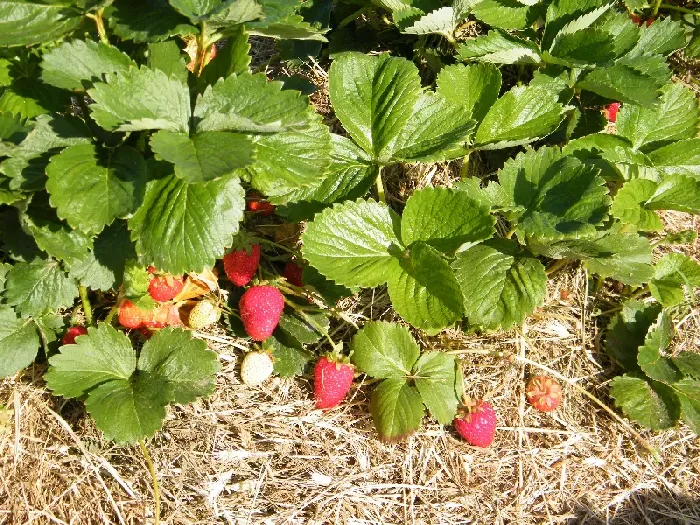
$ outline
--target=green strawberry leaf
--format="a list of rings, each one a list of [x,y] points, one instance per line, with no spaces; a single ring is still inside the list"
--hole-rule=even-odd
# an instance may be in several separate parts
[[[442,69],[438,75],[436,82],[437,86],[436,92],[454,104],[462,106],[467,112],[469,116],[478,122],[482,120],[496,101],[501,87],[502,77],[499,69],[490,64],[474,64],[466,66],[458,64],[448,66]]]
[[[374,390],[371,399],[370,407],[376,429],[381,440],[386,441],[394,441],[406,437],[419,429],[424,412],[423,404],[419,392],[404,379],[391,378],[383,380]]]
[[[669,17],[657,19],[652,25],[640,27],[641,35],[634,49],[630,51],[629,56],[658,55],[667,55],[676,50],[685,46],[686,42],[685,32],[682,23]]]
[[[687,351],[682,351],[676,356],[672,357],[673,362],[682,373],[695,379],[700,379],[700,353],[698,353]]]
[[[614,359],[627,371],[633,371],[640,370],[637,359],[639,347],[644,344],[647,333],[658,317],[661,311],[661,305],[654,303],[645,303],[638,301],[627,301],[622,304],[622,310],[614,316],[608,327],[605,342],[605,352]]]
[[[190,95],[187,86],[174,78],[170,77],[162,71],[142,67],[138,69],[130,69],[121,73],[105,75],[105,83],[97,82],[87,93],[96,103],[91,105],[91,117],[103,128],[112,131],[134,131],[160,129],[185,133],[189,132],[190,110]]]
[[[455,389],[456,373],[456,366],[455,357],[438,351],[424,353],[415,365],[413,374],[416,388],[420,394],[422,400],[432,416],[441,424],[446,425],[451,423],[455,416],[459,402]]]
[[[72,306],[74,301],[78,294],[76,283],[65,274],[57,261],[37,259],[29,263],[17,263],[8,273],[6,279],[4,297],[6,303],[15,307],[16,311],[23,317],[30,316],[38,316],[47,311],[52,311]]]
[[[150,145],[157,159],[174,163],[174,175],[190,183],[205,182],[230,174],[236,169],[245,167],[253,162],[254,147],[250,139],[244,135],[226,132],[203,132],[190,136],[185,133],[174,133],[166,130],[162,130],[151,136]]]
[[[614,378],[610,384],[610,394],[615,401],[615,405],[622,410],[627,417],[645,427],[655,431],[666,429],[675,425],[680,415],[680,403],[678,397],[671,388],[661,383],[646,380],[638,375],[626,374],[622,376]]]
[[[639,347],[637,360],[640,367],[645,374],[650,378],[656,381],[670,385],[683,378],[682,374],[673,364],[671,359],[664,357],[663,352],[669,345],[673,337],[674,333],[671,317],[666,311],[662,311],[656,322],[649,330],[647,334],[643,345]]]
[[[401,32],[407,34],[418,35],[439,34],[452,39],[454,31],[458,26],[462,19],[458,16],[453,7],[443,7],[422,16],[408,25],[401,24]]]
[[[569,142],[562,150],[565,155],[573,155],[585,164],[591,165],[601,170],[601,176],[609,181],[623,181],[626,177],[626,170],[632,165],[646,166],[651,164],[648,158],[642,153],[636,150],[628,140],[616,135],[604,133],[596,133]]]
[[[696,435],[700,435],[700,381],[689,379],[686,378],[674,384],[673,389],[680,402],[681,415],[683,419],[690,428]]]
[[[315,313],[304,313],[303,315],[295,311],[290,312],[284,312],[279,321],[279,328],[283,333],[302,344],[311,344],[319,341],[323,335],[318,329],[321,328],[327,332],[330,325],[328,317],[323,312]]]
[[[515,37],[497,30],[492,30],[486,35],[481,35],[460,45],[458,49],[458,58],[463,61],[475,60],[495,64],[538,64],[542,62],[542,58],[536,45],[529,41]]]
[[[692,259],[682,254],[676,253],[667,253],[656,263],[654,277],[649,283],[649,288],[653,297],[665,307],[671,307],[680,304],[685,298],[684,291],[687,287],[691,297],[695,287],[700,287],[700,265]]]
[[[244,25],[240,27],[231,33],[222,47],[218,48],[216,56],[205,66],[197,82],[199,92],[203,92],[207,86],[215,85],[219,79],[224,79],[234,75],[241,75],[249,72],[249,68],[251,59],[249,52],[251,47],[248,40],[248,35],[245,31]]]
[[[420,355],[420,349],[406,327],[397,324],[384,322],[369,322],[363,328],[359,330],[350,343],[351,357],[353,363],[358,369],[374,378],[393,378],[398,379],[410,375],[413,368]]]
[[[418,241],[422,241],[445,253],[453,252],[465,244],[474,244],[491,237],[495,232],[495,218],[490,215],[489,210],[470,198],[467,193],[444,188],[427,188],[414,192],[408,200],[403,213],[401,225],[401,238],[406,246]]]
[[[520,325],[534,309],[543,305],[546,294],[547,276],[542,263],[530,253],[520,249],[515,242],[503,239],[492,239],[458,254],[452,265],[464,296],[464,309],[470,324],[490,329],[497,328],[509,329],[513,324]]]
[[[520,154],[514,159],[509,160],[499,172],[498,176],[501,187],[510,200],[509,205],[520,207],[522,211],[513,213],[519,236],[546,239],[571,239],[589,236],[595,233],[596,229],[606,218],[611,201],[604,181],[595,168],[583,164],[574,157],[563,156],[557,148],[543,148],[537,151],[532,150]]]
[[[146,309],[152,309],[157,305],[148,291],[151,276],[143,265],[134,260],[127,260],[125,264],[123,280],[123,284],[121,292],[124,297],[128,299],[141,308]]]
[[[539,7],[524,3],[517,0],[483,0],[476,2],[472,2],[472,13],[477,19],[494,28],[509,30],[522,30],[526,29],[534,23],[538,15]]]
[[[355,288],[351,289],[344,286],[338,285],[327,279],[314,268],[311,266],[306,266],[303,271],[302,276],[302,280],[305,286],[314,289],[330,304],[334,304],[342,298],[348,297],[357,292],[360,288]]]
[[[386,282],[389,274],[399,273],[399,263],[392,253],[401,250],[397,232],[399,228],[398,219],[387,206],[371,200],[367,201],[359,200],[335,205],[316,215],[314,221],[308,224],[302,236],[304,258],[324,275],[339,284],[346,286],[374,287]]]
[[[587,27],[597,20],[611,6],[603,6],[605,0],[581,0],[577,1],[567,0],[557,0],[547,4],[545,33],[542,40],[542,49],[550,48],[554,39],[561,31],[570,32]]]
[[[76,29],[82,23],[82,14],[80,10],[70,3],[66,4],[25,0],[19,2],[15,0],[0,0],[0,46],[28,46],[32,44],[54,41]]]
[[[661,98],[658,105],[652,106],[623,104],[619,111],[616,123],[616,133],[631,141],[635,148],[660,146],[674,141],[693,138],[697,136],[700,124],[700,109],[697,99],[692,91],[680,84],[668,84],[661,89]]]
[[[0,245],[5,253],[12,259],[23,262],[29,262],[35,259],[45,258],[45,255],[37,245],[35,239],[24,231],[20,219],[20,214],[17,208],[9,207],[0,213]]]
[[[177,43],[170,39],[169,41],[152,43],[148,45],[148,57],[147,64],[150,69],[158,69],[182,83],[187,84],[189,75],[183,53]]]
[[[65,42],[43,55],[41,64],[42,72],[41,77],[44,82],[60,88],[76,91],[84,91],[88,86],[92,86],[95,81],[102,81],[105,74],[110,73],[122,73],[136,66],[134,62],[117,48],[100,42],[74,40],[69,42]]]
[[[137,43],[162,41],[177,35],[193,35],[199,33],[198,29],[189,23],[187,19],[171,8],[166,0],[151,0],[147,2],[140,0],[120,0],[119,2],[110,6],[105,9],[104,16],[113,32],[122,40],[132,40]]]
[[[20,319],[12,308],[6,305],[0,305],[0,378],[8,377],[28,366],[34,361],[41,343],[37,329],[32,319]]]
[[[691,139],[679,140],[668,145],[657,149],[649,153],[648,157],[653,165],[660,172],[664,174],[671,174],[688,175],[696,178],[700,178],[700,138],[693,138]]]
[[[557,93],[544,86],[516,86],[509,91],[494,103],[482,121],[477,130],[474,141],[476,146],[482,149],[496,149],[526,144],[547,136],[558,128],[569,108],[561,104]]]
[[[139,152],[128,146],[122,146],[108,152],[107,159],[100,155],[94,145],[85,144],[68,147],[59,154],[52,157],[46,171],[48,178],[46,186],[51,196],[50,201],[58,216],[66,221],[71,227],[89,234],[99,233],[117,218],[126,218],[142,202],[146,181],[145,161]]]
[[[251,35],[261,36],[274,38],[280,40],[304,40],[322,42],[328,42],[324,34],[329,30],[320,27],[316,24],[309,23],[300,15],[290,15],[276,22],[269,21],[269,17],[264,20],[247,24],[246,27],[249,31]]]
[[[236,176],[231,175],[206,183],[190,184],[172,175],[168,167],[149,162],[149,171],[154,175],[148,183],[143,203],[129,221],[129,227],[139,255],[145,262],[154,264],[159,269],[176,274],[212,268],[215,262],[232,243],[234,234],[239,230],[239,222],[243,219],[244,192]]]
[[[667,80],[666,72],[661,80],[628,64],[618,63],[610,67],[594,69],[577,82],[576,87],[593,92],[606,98],[626,103],[644,106],[652,106],[658,102],[658,91]]]
[[[429,333],[436,333],[463,317],[463,299],[461,290],[453,271],[440,252],[419,240],[411,245],[408,254],[399,258],[399,270],[392,268],[389,274],[384,277],[388,279],[388,291],[395,311],[405,320]]]
[[[302,375],[308,364],[314,357],[313,353],[297,345],[288,345],[273,336],[268,339],[265,344],[268,345],[271,351],[273,360],[273,372],[281,377],[290,377]]]

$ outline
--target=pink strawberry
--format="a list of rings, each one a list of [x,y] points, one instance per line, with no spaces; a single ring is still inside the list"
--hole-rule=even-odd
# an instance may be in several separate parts
[[[65,345],[75,344],[75,338],[81,335],[86,335],[88,332],[86,327],[80,326],[72,326],[67,330],[62,339],[62,344]]]
[[[562,389],[559,383],[553,378],[546,376],[535,376],[529,380],[526,386],[526,395],[527,399],[534,408],[543,412],[550,412],[556,409],[562,400]]]
[[[141,327],[143,322],[150,319],[150,314],[128,300],[124,300],[120,305],[118,315],[119,323],[126,328],[137,329]]]
[[[346,396],[351,386],[354,375],[354,367],[348,363],[323,356],[318,361],[315,366],[314,375],[315,379],[314,388],[314,396],[317,409],[328,409],[336,406],[341,403]]]
[[[477,400],[468,404],[461,411],[461,417],[454,418],[454,425],[460,436],[473,446],[486,448],[493,442],[496,428],[496,414],[492,407],[489,403],[482,400]]]
[[[166,302],[171,300],[181,292],[184,286],[184,283],[182,279],[168,274],[154,277],[150,282],[148,290],[153,299],[160,302]]]
[[[257,270],[261,254],[261,249],[259,244],[253,244],[250,249],[250,253],[244,249],[232,251],[223,256],[223,261],[225,272],[228,277],[235,286],[244,286],[250,282],[254,276]]]
[[[609,104],[606,108],[606,114],[607,118],[610,122],[615,123],[619,109],[622,103],[616,102]]]
[[[244,293],[239,302],[239,309],[242,322],[246,331],[251,338],[258,341],[262,341],[266,339],[273,333],[279,322],[284,306],[284,298],[281,292],[276,288],[272,286],[253,286]]]
[[[288,261],[285,266],[281,275],[286,278],[288,282],[295,286],[299,287],[303,286],[302,278],[303,268],[293,262]]]

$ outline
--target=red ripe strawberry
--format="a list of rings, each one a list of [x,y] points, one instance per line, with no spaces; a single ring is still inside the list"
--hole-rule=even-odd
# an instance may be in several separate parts
[[[314,395],[316,408],[323,409],[333,408],[342,402],[345,398],[351,386],[354,375],[354,367],[347,363],[323,356],[318,361],[315,366],[314,375],[315,380],[314,387]]]
[[[262,216],[268,216],[272,215],[275,211],[275,206],[263,199],[262,195],[256,191],[251,191],[248,196],[247,210],[254,212]]]
[[[487,447],[493,442],[496,428],[496,414],[492,407],[489,403],[482,400],[477,400],[462,409],[462,417],[456,417],[454,421],[454,426],[462,438],[472,445],[483,448]]]
[[[226,274],[233,284],[237,286],[244,286],[251,281],[257,270],[261,254],[261,249],[259,244],[253,244],[249,253],[244,249],[240,250],[236,250],[226,254],[223,258],[224,269]]]
[[[284,307],[284,297],[278,289],[272,286],[253,286],[244,293],[239,302],[239,309],[242,322],[247,333],[253,340],[262,341],[269,337],[277,326]]]
[[[609,104],[606,108],[606,117],[610,122],[615,123],[619,109],[622,103],[616,102]]]
[[[67,330],[62,339],[62,344],[64,345],[75,344],[75,337],[82,335],[86,335],[88,332],[86,327],[80,326],[72,326]]]
[[[288,282],[295,286],[299,287],[303,286],[302,278],[303,268],[293,262],[289,261],[286,264],[283,270],[282,276],[286,278]]]
[[[559,383],[553,378],[546,376],[535,376],[529,380],[526,386],[526,396],[531,405],[536,409],[543,412],[550,412],[556,409],[562,400],[562,389]]]
[[[154,266],[150,265],[147,268],[147,272],[150,274],[155,274],[157,273],[157,269]]]
[[[160,302],[166,302],[171,300],[184,288],[184,283],[182,279],[169,275],[155,276],[150,282],[148,290],[153,299]]]
[[[141,327],[144,320],[148,320],[150,318],[149,314],[128,300],[125,300],[120,304],[118,318],[121,325],[127,328],[133,329],[137,329]]]

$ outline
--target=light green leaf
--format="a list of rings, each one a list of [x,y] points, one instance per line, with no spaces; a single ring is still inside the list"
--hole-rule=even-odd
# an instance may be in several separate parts
[[[77,28],[82,21],[82,12],[69,3],[68,5],[55,2],[43,2],[27,0],[0,0],[0,46],[23,46],[56,40]]]
[[[493,29],[486,35],[481,35],[474,39],[461,44],[458,50],[459,54],[458,58],[463,61],[476,60],[496,64],[539,64],[542,60],[536,45],[530,41],[521,39]]]
[[[605,182],[599,175],[597,169],[585,165],[573,157],[563,156],[557,148],[542,148],[537,151],[531,150],[508,161],[498,173],[500,185],[511,200],[510,205],[522,207],[522,212],[517,214],[517,231],[519,236],[553,239],[567,239],[580,238],[594,234],[597,228],[606,218],[611,201],[607,194]]]
[[[48,387],[54,394],[68,398],[75,398],[83,396],[102,383],[117,379],[128,380],[136,369],[136,355],[127,336],[106,323],[101,323],[98,328],[89,327],[87,336],[78,337],[74,345],[61,346],[61,352],[49,359],[50,368],[45,377]]]
[[[628,54],[631,56],[638,56],[655,54],[666,55],[685,46],[686,42],[685,33],[682,23],[669,17],[656,19],[650,26],[644,26],[640,28],[641,36],[634,49]]]
[[[662,311],[656,323],[650,328],[643,345],[639,347],[637,360],[640,367],[647,376],[652,379],[669,385],[681,379],[682,375],[669,358],[664,357],[663,352],[669,345],[674,334],[671,317],[666,311]]]
[[[466,109],[470,117],[479,122],[484,118],[490,108],[497,100],[502,80],[500,71],[494,66],[490,64],[474,64],[466,66],[459,64],[445,67],[439,73],[436,81],[437,85],[436,92],[446,98],[454,104],[458,104]]]
[[[315,216],[314,221],[309,223],[302,237],[304,258],[324,275],[342,285],[349,286],[375,287],[386,282],[389,275],[399,272],[398,260],[391,253],[401,251],[400,242],[397,235],[398,221],[387,206],[371,200],[367,201],[359,200],[334,205]]]
[[[59,154],[52,157],[46,171],[48,176],[46,187],[51,196],[50,201],[52,206],[56,208],[57,215],[74,228],[86,233],[98,233],[117,218],[125,218],[142,202],[146,181],[145,161],[139,152],[126,145],[110,151],[107,159],[101,158],[95,146],[88,144],[67,147]]]
[[[691,295],[696,287],[700,287],[700,264],[680,253],[668,253],[657,262],[653,279],[649,283],[649,288],[653,297],[665,307],[671,307],[680,304],[685,298],[685,288]]]
[[[226,132],[203,132],[190,136],[185,133],[174,133],[166,130],[162,130],[151,136],[150,142],[151,147],[157,159],[169,161],[175,165],[174,172],[176,176],[190,183],[205,182],[230,174],[237,168],[242,168],[253,162],[254,148],[252,141],[244,135]]]
[[[447,262],[438,251],[423,242],[417,241],[412,244],[408,255],[399,258],[400,271],[393,270],[388,276],[388,291],[395,311],[407,322],[430,333],[436,333],[463,317],[463,299],[461,290],[452,270]]]
[[[411,25],[401,28],[401,32],[407,34],[419,35],[438,34],[443,35],[449,38],[453,38],[453,32],[459,24],[461,20],[457,17],[453,7],[443,7],[425,15],[414,21]]]
[[[69,42],[65,42],[43,55],[41,64],[42,70],[41,78],[45,82],[60,88],[69,90],[84,91],[87,86],[91,86],[96,81],[102,81],[105,74],[110,73],[122,73],[137,65],[129,57],[117,48],[100,42],[74,40]]]
[[[405,379],[392,379],[383,380],[375,389],[372,394],[370,407],[376,429],[381,440],[386,441],[394,441],[408,436],[419,429],[424,412],[421,396],[415,388],[407,383]]]
[[[672,386],[680,401],[681,409],[681,415],[686,423],[696,435],[700,435],[700,382],[695,380],[687,379],[683,379]]]
[[[140,0],[120,0],[105,9],[104,17],[115,34],[123,40],[132,40],[136,42],[153,42],[165,40],[172,36],[181,35],[193,35],[199,33],[199,29],[189,24],[189,20],[170,8],[166,0],[154,0],[147,2]]]
[[[418,71],[412,63],[402,58],[393,58],[386,54],[372,56],[356,53],[346,53],[334,61],[329,72],[329,90],[331,102],[337,116],[350,135],[364,150],[375,158],[385,158],[389,156],[386,152],[391,151],[389,147],[409,121],[419,97],[421,89]]]
[[[666,429],[675,425],[680,415],[680,404],[678,398],[669,387],[657,382],[649,382],[637,376],[626,374],[612,380],[610,384],[610,394],[615,401],[615,405],[622,410],[625,415],[634,421],[645,427],[655,431]]]
[[[638,348],[643,345],[649,329],[656,320],[661,311],[661,306],[656,303],[644,303],[640,301],[629,300],[622,303],[622,310],[614,316],[607,328],[605,343],[605,352],[614,359],[627,371],[633,371],[640,370],[637,359],[638,353]]]
[[[557,36],[550,51],[543,53],[543,57],[546,62],[573,67],[589,67],[609,63],[615,56],[614,44],[609,33],[596,28],[585,28],[574,32],[564,34],[563,30]]]
[[[144,67],[117,74],[105,74],[106,83],[96,83],[93,88],[88,90],[88,94],[96,103],[91,105],[92,117],[103,128],[114,131],[135,131],[157,129],[163,129],[175,132],[189,132],[190,109],[190,96],[188,87],[160,70],[152,70]]]
[[[421,356],[414,368],[415,385],[420,394],[422,400],[432,416],[441,424],[446,425],[451,423],[455,417],[459,401],[455,391],[456,369],[455,357],[438,351],[425,353]]]
[[[591,91],[606,98],[619,101],[624,103],[637,104],[644,106],[652,106],[658,101],[658,91],[662,84],[657,81],[654,77],[626,64],[618,63],[608,68],[596,68],[576,83],[576,88]]]
[[[251,58],[249,52],[251,47],[248,41],[248,36],[243,25],[229,35],[224,45],[217,49],[217,54],[204,68],[198,80],[198,86],[215,85],[220,78],[227,78],[233,75],[240,75],[249,72],[249,67]],[[198,91],[205,91],[203,87]]]
[[[231,3],[230,1],[214,0],[168,0],[171,6],[179,12],[190,19],[194,25],[207,19],[209,14],[212,13],[223,4]]]
[[[692,139],[680,140],[650,152],[648,156],[653,165],[658,168],[660,172],[667,174],[674,174],[689,175],[700,179],[700,138],[694,138]]]
[[[472,8],[472,13],[477,19],[494,28],[509,30],[523,30],[528,28],[534,22],[538,15],[537,9],[516,0],[483,0],[474,4]]]
[[[169,41],[152,43],[148,45],[148,57],[147,64],[150,69],[158,69],[182,83],[187,85],[188,79],[188,72],[183,54],[177,42],[173,40],[167,40]]]
[[[564,118],[565,114],[568,109],[559,102],[558,94],[545,87],[539,86],[516,86],[495,102],[486,115],[477,130],[475,137],[475,145],[483,149],[496,149],[525,144],[546,136],[555,131]]]
[[[681,84],[670,84],[662,87],[660,103],[654,106],[623,104],[618,114],[616,125],[617,133],[631,141],[636,148],[651,144],[662,145],[668,142],[697,137],[700,121],[700,108],[694,93]]]
[[[8,377],[28,366],[34,361],[40,346],[40,341],[36,326],[31,319],[19,319],[13,309],[5,305],[0,305],[0,378]]]
[[[74,301],[78,294],[77,286],[73,279],[68,278],[56,261],[38,259],[30,263],[17,263],[7,275],[4,295],[6,303],[16,308],[17,312],[24,316],[38,316],[47,311],[52,311],[72,306]]]
[[[521,249],[512,241],[501,239],[492,239],[458,254],[452,265],[464,296],[464,309],[470,324],[490,329],[498,328],[509,329],[513,324],[520,325],[534,309],[543,305],[546,294],[547,276],[542,263],[530,253]]]
[[[143,204],[128,222],[137,252],[144,261],[153,264],[159,269],[176,274],[192,271],[199,271],[213,267],[215,260],[223,255],[225,249],[232,244],[233,236],[239,229],[239,222],[243,219],[244,192],[236,176],[227,176],[207,183],[190,184],[170,174],[169,168],[158,167],[159,175],[148,183]],[[150,171],[153,164],[149,164]]]
[[[687,351],[681,351],[678,355],[672,358],[675,365],[686,375],[696,379],[700,379],[700,353],[698,353]]]
[[[420,349],[407,328],[398,324],[372,321],[368,323],[361,329],[357,333],[350,344],[352,362],[363,372],[374,378],[401,378],[410,375],[413,368],[420,355]]]
[[[495,218],[491,216],[488,209],[470,198],[467,193],[444,188],[426,188],[413,193],[406,203],[401,224],[401,237],[407,247],[416,241],[422,241],[445,253],[453,252],[466,243],[473,244],[491,237],[494,233]]]

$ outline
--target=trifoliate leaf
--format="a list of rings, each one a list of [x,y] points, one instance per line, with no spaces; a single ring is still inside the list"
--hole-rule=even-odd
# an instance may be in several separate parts
[[[341,285],[351,286],[373,287],[385,283],[389,275],[399,272],[399,262],[392,253],[401,251],[400,244],[397,233],[399,229],[398,220],[386,205],[371,201],[358,200],[335,205],[316,215],[314,221],[308,224],[302,237],[304,257],[325,276]]]
[[[347,53],[335,60],[331,67],[329,75],[329,90],[331,102],[337,116],[350,135],[364,150],[375,158],[387,158],[392,143],[409,121],[419,97],[421,87],[417,68],[410,62],[401,58],[393,58],[386,54],[372,56],[356,53]]]
[[[244,135],[236,133],[222,132],[203,132],[190,136],[185,133],[174,133],[169,131],[161,130],[152,136],[150,142],[151,147],[158,160],[165,160],[174,164],[175,175],[189,183],[206,182],[232,173],[235,169],[242,168],[253,162],[254,148],[252,141]]]
[[[140,153],[129,146],[122,146],[110,151],[106,158],[100,155],[94,145],[85,144],[73,146],[65,149],[59,154],[52,157],[46,171],[48,176],[46,187],[51,196],[50,200],[59,217],[65,220],[74,228],[86,233],[97,233],[110,224],[117,218],[124,218],[131,214],[142,201],[145,188],[146,176],[145,163]]]
[[[429,333],[436,333],[463,317],[463,299],[460,287],[450,266],[440,253],[430,246],[421,242],[416,242],[411,245],[408,255],[399,258],[400,271],[392,272],[388,277],[388,290],[394,309],[401,317],[412,325],[422,329]]]
[[[607,180],[614,181],[624,181],[622,169],[629,165],[651,165],[649,159],[642,153],[636,150],[628,140],[616,135],[604,133],[598,133],[570,141],[562,150],[564,154],[573,155],[584,163],[592,165],[601,170],[601,176]]]
[[[609,33],[596,28],[585,28],[580,30],[569,33],[560,32],[555,39],[552,47],[549,52],[543,53],[543,57],[546,62],[573,67],[588,67],[606,64],[616,56],[614,44]]]
[[[419,392],[404,379],[392,379],[384,379],[373,391],[371,399],[370,407],[376,429],[381,440],[391,441],[403,438],[413,433],[419,429],[424,412],[423,404]]]
[[[43,55],[41,64],[42,70],[41,78],[45,82],[60,88],[69,90],[84,91],[86,87],[92,86],[95,81],[102,81],[105,74],[110,73],[121,73],[136,65],[129,57],[117,48],[100,42],[74,40],[62,44]]]
[[[374,378],[402,378],[411,374],[413,368],[420,355],[420,349],[406,327],[397,324],[384,322],[370,322],[357,332],[350,344],[352,362],[363,372]]]
[[[534,43],[501,32],[497,30],[492,30],[486,35],[479,36],[460,45],[458,51],[460,60],[464,61],[475,60],[496,64],[539,64],[542,60],[537,47]]]
[[[20,319],[11,307],[4,305],[0,305],[0,378],[8,377],[23,369],[33,362],[40,346],[40,339],[34,322],[30,319]]]
[[[700,287],[700,264],[680,253],[668,253],[661,258],[655,266],[654,278],[649,282],[649,288],[653,297],[665,307],[672,307],[684,301],[686,288],[692,294],[695,287]]]
[[[536,20],[538,13],[538,9],[522,3],[516,0],[483,0],[476,3],[472,6],[472,13],[477,19],[494,28],[509,30],[523,30],[530,26]]]
[[[668,17],[656,20],[651,25],[640,27],[641,35],[634,49],[630,51],[629,56],[638,56],[654,54],[662,55],[666,55],[685,46],[686,42],[685,33],[681,22]]]
[[[594,69],[577,82],[576,87],[590,91],[606,98],[619,101],[624,103],[637,104],[644,106],[653,106],[658,100],[658,89],[663,85],[657,79],[627,64],[619,63],[610,67]]]
[[[502,80],[500,71],[494,66],[490,64],[473,64],[468,66],[460,65],[453,65],[443,68],[438,75],[436,82],[437,86],[436,92],[446,98],[454,104],[458,104],[466,109],[470,117],[479,122],[484,118],[490,108],[497,100]]]
[[[700,379],[700,353],[698,353],[687,351],[682,351],[676,356],[672,357],[674,364],[686,375],[696,379]]]
[[[674,426],[680,415],[680,404],[678,398],[670,388],[660,383],[646,380],[636,375],[627,374],[614,378],[610,384],[610,394],[615,401],[615,405],[622,410],[625,415],[634,421],[645,427],[655,431],[662,430]]]
[[[190,24],[188,20],[170,7],[166,0],[151,0],[147,2],[140,0],[120,0],[119,2],[110,6],[105,9],[104,16],[113,32],[123,40],[132,40],[136,42],[151,42],[162,41],[176,35],[191,35],[199,33],[199,29]]]
[[[150,69],[156,69],[160,70],[184,84],[188,83],[188,72],[183,54],[178,44],[172,40],[164,42],[156,42],[148,45],[148,57],[147,64]]]
[[[607,354],[614,359],[627,371],[639,370],[637,358],[639,347],[643,345],[649,329],[656,320],[661,311],[661,305],[654,303],[645,303],[638,301],[627,301],[622,304],[622,310],[614,316],[608,327],[605,342],[605,349]]]
[[[649,329],[643,345],[639,347],[637,360],[640,367],[647,376],[652,379],[669,385],[679,380],[683,377],[680,371],[675,367],[670,359],[664,356],[663,352],[669,345],[674,334],[671,316],[665,311],[662,312],[655,324]]]
[[[674,384],[673,389],[679,399],[681,408],[681,416],[685,422],[696,435],[700,435],[700,381],[689,379],[686,378]]]
[[[57,261],[49,260],[36,260],[29,263],[17,263],[8,273],[6,279],[4,297],[7,304],[14,307],[21,316],[39,316],[46,311],[70,307],[78,294],[77,286],[74,280],[67,277]]]
[[[401,28],[402,33],[417,35],[439,34],[452,39],[454,31],[458,26],[461,21],[456,15],[455,10],[451,7],[441,7],[441,8],[431,12],[422,16],[405,27]]]
[[[282,90],[283,84],[279,82],[269,82],[264,74],[245,74],[233,75],[209,87],[197,101],[194,113],[197,131],[235,131],[251,133],[270,133],[304,129],[314,122],[315,116],[309,109],[308,98],[295,91],[289,90]]]
[[[27,46],[38,43],[54,41],[77,28],[82,23],[82,13],[70,3],[64,4],[53,2],[48,3],[44,2],[25,0],[0,0],[0,46]]]
[[[517,214],[517,230],[519,236],[553,239],[580,238],[594,234],[597,226],[606,219],[610,202],[604,180],[600,177],[596,169],[585,165],[573,157],[563,156],[557,148],[543,148],[537,151],[531,150],[507,161],[498,176],[501,187],[511,200],[510,205],[522,207],[523,211]]]
[[[604,0],[556,0],[547,5],[545,33],[543,37],[542,44],[543,49],[551,47],[553,38],[568,25],[570,30],[587,27],[600,17],[602,13],[611,6],[607,6],[601,8],[605,2]]]
[[[313,353],[299,346],[290,346],[282,342],[274,336],[268,339],[266,343],[271,351],[273,360],[273,372],[281,377],[290,377],[303,374],[304,370],[309,362],[314,357]]]
[[[466,316],[471,324],[489,329],[500,328],[507,329],[515,324],[520,325],[535,308],[543,305],[546,294],[547,276],[542,263],[530,253],[520,249],[515,242],[503,239],[493,239],[459,253],[452,265],[464,296],[464,307]]]
[[[689,175],[700,179],[700,139],[694,138],[692,139],[680,140],[650,152],[648,156],[652,164],[661,172],[667,174],[676,174]]]
[[[406,203],[401,224],[401,236],[405,245],[410,245],[416,241],[422,241],[445,253],[453,252],[466,243],[473,244],[491,237],[495,231],[495,218],[491,216],[488,209],[470,198],[467,193],[444,188],[427,188],[413,193]]]
[[[105,83],[96,83],[93,88],[88,90],[88,94],[96,103],[91,105],[92,117],[103,128],[113,131],[133,131],[157,129],[163,129],[175,132],[189,132],[190,109],[190,96],[188,87],[160,70],[152,70],[144,67],[117,74],[105,74]]]
[[[87,336],[78,337],[74,345],[63,346],[60,353],[50,358],[49,362],[51,366],[45,376],[47,386],[54,394],[69,398],[81,397],[102,383],[116,379],[129,380],[136,368],[136,355],[128,338],[123,332],[118,331],[108,324],[103,323],[97,328],[89,327]]]
[[[413,374],[416,388],[419,392],[422,400],[432,416],[441,424],[446,425],[451,423],[455,416],[459,401],[455,391],[456,369],[455,357],[439,351],[424,353],[415,365]]]
[[[660,103],[653,106],[623,104],[618,114],[616,125],[617,134],[629,139],[636,148],[652,145],[663,145],[673,141],[693,138],[697,136],[700,123],[700,108],[693,92],[680,84],[670,84],[662,87]]]
[[[475,145],[483,149],[496,149],[525,144],[546,136],[555,131],[564,118],[565,114],[568,109],[559,102],[558,94],[545,87],[535,86],[516,86],[494,103],[479,126],[475,136]]]

